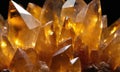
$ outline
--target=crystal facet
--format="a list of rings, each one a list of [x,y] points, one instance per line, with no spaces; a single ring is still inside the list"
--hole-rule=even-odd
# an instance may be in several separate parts
[[[88,4],[83,0],[46,0],[42,8],[40,6],[33,3],[28,3],[26,10],[21,6],[12,0],[10,0],[9,7],[8,18],[6,21],[0,14],[0,72],[114,72],[118,71],[119,72],[120,63],[120,53],[119,55],[120,49],[120,18],[116,21],[110,26],[107,25],[107,15],[102,15],[101,10],[100,0],[93,0],[89,3]]]
[[[35,46],[36,41],[39,31],[39,26],[40,24],[38,20],[34,18],[31,14],[24,9],[13,1],[10,2],[9,11],[8,19],[9,27],[8,38],[15,49],[16,48],[24,48],[22,49],[30,48],[34,48]]]

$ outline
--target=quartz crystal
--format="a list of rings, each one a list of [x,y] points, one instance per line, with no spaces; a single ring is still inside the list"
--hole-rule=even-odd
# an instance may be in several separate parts
[[[4,57],[8,59],[4,60],[4,59],[3,57],[3,61],[7,61],[8,62],[2,62],[5,63],[8,67],[15,53],[15,51],[12,46],[7,37],[5,36],[1,36],[0,46],[0,50],[2,54],[1,55],[3,54]],[[1,59],[2,59],[2,58],[1,57]]]
[[[83,19],[78,22],[81,24],[82,24],[81,33],[80,31],[80,36],[82,40],[82,42],[86,44],[89,48],[89,52],[91,52],[91,50],[97,50],[100,42],[101,35],[102,29],[101,16],[101,12],[100,1],[98,0],[94,0],[92,1],[85,7],[80,12],[83,10],[83,13],[78,14],[79,16],[80,14],[79,19]],[[94,33],[94,37],[93,35]]]
[[[116,67],[119,66],[119,61],[118,63],[119,59],[119,45],[120,39],[119,41],[120,37],[120,33],[119,35],[120,31],[120,28],[119,30],[120,24],[120,19],[117,20],[117,21],[113,23],[110,27],[106,28],[106,31],[103,32],[104,42],[103,40],[104,44],[103,42],[104,45],[102,46],[106,46],[106,47],[102,49],[104,53],[103,56],[105,55],[106,57],[102,59],[109,60],[111,64],[111,67],[112,65],[114,69],[118,68]]]
[[[71,51],[71,47],[70,46],[72,45],[68,45],[66,46],[63,48],[62,48],[59,50],[54,54],[53,55],[52,59],[51,66],[50,65],[51,72],[55,72],[53,71],[58,72],[62,72],[60,71],[64,72],[68,72],[72,70],[71,69],[70,58],[72,57],[71,54],[72,56]]]
[[[11,71],[16,72],[32,72],[32,67],[33,69],[32,64],[31,62],[30,64],[30,61],[26,53],[21,49],[17,49],[17,50],[10,65],[10,67]]]
[[[87,5],[83,0],[67,0],[62,7],[61,16],[64,20],[65,17],[68,17],[72,19],[74,22],[75,20],[77,15],[80,11],[81,9]]]
[[[89,3],[87,3],[83,0],[46,0],[43,6],[41,8],[39,5],[32,3],[28,3],[26,10],[22,5],[20,5],[12,0],[10,0],[8,14],[8,18],[6,21],[0,14],[0,72],[115,72],[119,72],[120,62],[120,53],[119,55],[120,49],[120,18],[111,25],[109,27],[107,24],[107,15],[102,15],[101,8],[100,0],[93,0]]]
[[[40,7],[37,5],[33,3],[29,3],[27,7],[27,11],[31,13],[33,16],[39,20],[40,20],[41,11],[41,7]]]
[[[15,49],[20,47],[21,48],[25,49],[30,48],[34,48],[35,46],[36,41],[39,31],[40,22],[36,19],[27,11],[19,5],[13,1],[10,1],[9,11],[8,18],[9,27],[8,38],[11,42],[11,43],[14,47]]]

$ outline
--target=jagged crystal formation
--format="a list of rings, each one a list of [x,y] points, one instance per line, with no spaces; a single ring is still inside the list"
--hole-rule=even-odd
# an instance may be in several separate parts
[[[109,26],[107,26],[107,15],[102,16],[100,0],[93,0],[89,3],[88,4],[82,0],[48,0],[44,3],[43,7],[41,7],[33,3],[28,3],[28,5],[26,9],[25,9],[20,5],[12,0],[10,0],[9,6],[8,19],[4,20],[2,16],[0,14],[0,72],[119,72],[120,68],[120,53],[119,55],[120,49],[120,19],[119,19]]]

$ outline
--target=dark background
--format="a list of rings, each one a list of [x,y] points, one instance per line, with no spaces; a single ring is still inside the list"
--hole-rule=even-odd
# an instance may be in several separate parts
[[[101,0],[102,14],[104,14],[102,15],[107,14],[108,20],[108,25],[112,24],[113,22],[119,18],[120,18],[120,4],[119,0]],[[1,13],[6,20],[7,18],[8,9],[9,1],[11,0],[0,0],[0,15]],[[29,1],[30,2],[34,3],[40,6],[42,6],[44,4],[45,0],[13,0],[16,2],[22,5],[23,5],[23,6],[25,9]],[[85,0],[87,3],[91,1],[92,0]]]

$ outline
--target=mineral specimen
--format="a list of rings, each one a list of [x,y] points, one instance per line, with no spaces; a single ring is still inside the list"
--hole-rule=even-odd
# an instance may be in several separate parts
[[[0,72],[119,72],[120,70],[120,53],[119,55],[120,49],[120,19],[114,22],[111,26],[107,26],[107,15],[102,16],[100,0],[93,0],[89,3],[88,4],[83,0],[48,0],[44,3],[43,7],[41,7],[33,3],[28,3],[28,5],[26,9],[12,0],[10,0],[9,6],[8,19],[4,20],[2,16],[0,14]]]

